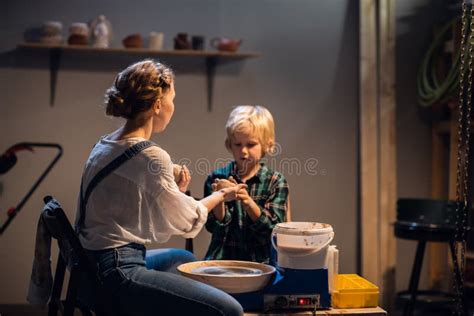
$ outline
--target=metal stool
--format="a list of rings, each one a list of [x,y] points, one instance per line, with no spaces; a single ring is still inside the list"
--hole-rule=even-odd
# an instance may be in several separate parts
[[[456,229],[454,224],[456,217],[456,202],[452,201],[435,200],[427,199],[399,199],[397,203],[397,221],[394,227],[396,237],[406,239],[417,240],[418,244],[412,269],[408,291],[402,291],[397,294],[397,298],[406,301],[404,309],[403,316],[412,315],[413,310],[416,302],[420,302],[422,300],[417,300],[417,296],[425,297],[424,304],[437,304],[445,307],[452,304],[455,296],[452,294],[439,291],[419,291],[418,287],[426,244],[428,241],[433,242],[445,242],[449,244],[451,258],[455,263],[455,237]],[[454,265],[455,277],[460,285],[461,276],[458,265]],[[465,315],[468,315],[466,304],[463,304]],[[461,298],[462,302],[465,303],[465,299]]]

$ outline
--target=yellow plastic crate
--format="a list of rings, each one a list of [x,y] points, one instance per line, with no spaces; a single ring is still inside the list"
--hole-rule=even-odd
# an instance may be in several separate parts
[[[377,286],[356,274],[338,274],[335,279],[335,289],[332,296],[332,305],[336,308],[351,308],[374,307],[378,305],[379,290]]]

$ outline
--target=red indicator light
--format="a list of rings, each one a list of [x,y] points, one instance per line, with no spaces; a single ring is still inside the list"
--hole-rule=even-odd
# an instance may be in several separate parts
[[[298,301],[298,305],[311,305],[311,299],[309,298],[299,298]]]

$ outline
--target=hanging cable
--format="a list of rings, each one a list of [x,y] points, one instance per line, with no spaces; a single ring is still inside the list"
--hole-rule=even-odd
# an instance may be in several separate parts
[[[455,18],[443,26],[439,32],[436,35],[425,56],[419,69],[417,78],[418,102],[421,106],[427,107],[432,105],[436,102],[444,102],[451,98],[458,87],[460,52],[457,53],[447,74],[444,78],[439,78],[439,74],[437,74],[437,61],[441,50],[442,50],[448,34],[450,34],[459,21],[459,18]]]

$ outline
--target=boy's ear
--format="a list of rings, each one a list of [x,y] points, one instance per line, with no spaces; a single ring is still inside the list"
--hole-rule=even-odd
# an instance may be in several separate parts
[[[275,144],[273,140],[269,140],[271,141],[268,141],[267,145],[267,149],[266,152],[272,153],[274,150],[274,146]]]

